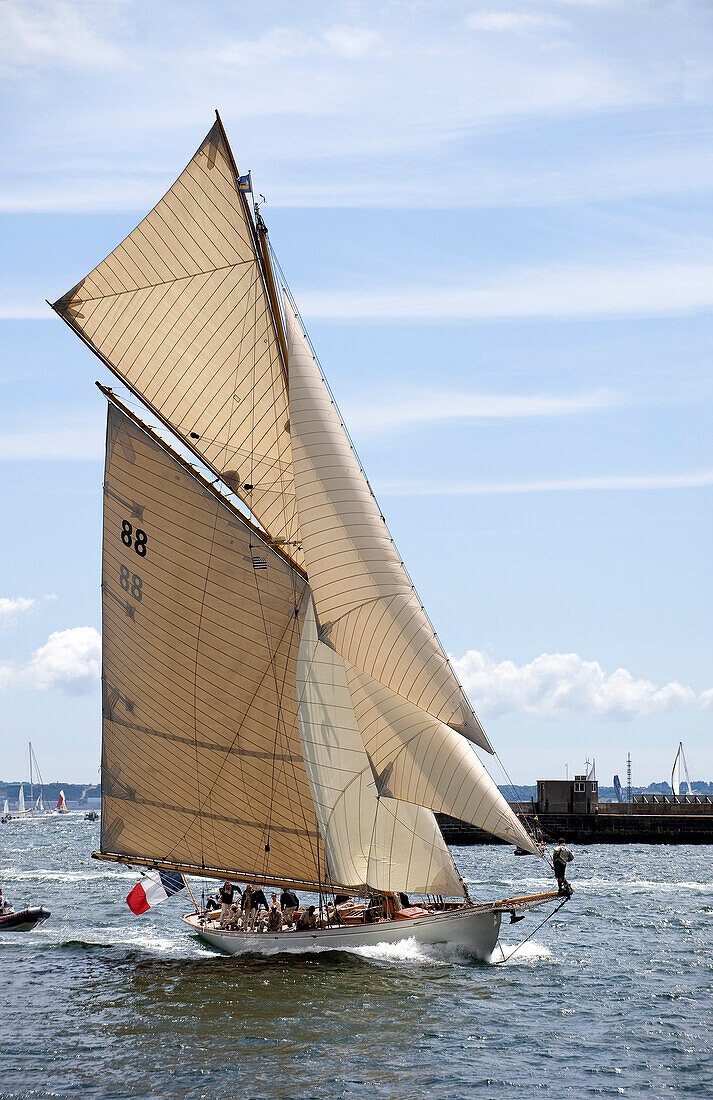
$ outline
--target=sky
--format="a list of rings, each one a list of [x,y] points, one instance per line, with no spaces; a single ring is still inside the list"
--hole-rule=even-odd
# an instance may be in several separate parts
[[[498,3],[434,0],[246,5],[208,0],[0,0],[0,253],[0,485],[4,522],[0,561],[0,779],[23,779],[31,739],[45,779],[97,782],[100,756],[100,547],[104,401],[92,382],[117,383],[47,306],[94,267],[152,207],[190,159],[219,109],[241,171],[251,170],[275,249],[409,573],[513,782],[571,774],[595,757],[600,781],[609,784],[631,753],[635,784],[668,778],[681,739],[694,777],[713,779],[711,332],[713,285],[712,169],[713,9],[705,0],[508,0]]]

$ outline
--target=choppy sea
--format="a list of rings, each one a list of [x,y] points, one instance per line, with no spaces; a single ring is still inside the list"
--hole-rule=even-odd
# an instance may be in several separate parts
[[[123,899],[138,875],[89,858],[98,841],[98,826],[74,816],[0,826],[0,882],[16,907],[42,903],[52,910],[51,920],[32,933],[0,933],[0,1097],[7,1098],[266,1098],[544,1098],[713,1096],[713,848],[674,846],[589,846],[577,848],[572,873],[574,899],[505,963],[482,963],[449,949],[427,949],[413,942],[349,952],[322,951],[231,957],[219,956],[185,930],[177,918],[191,907],[178,897],[140,917],[132,916]],[[504,846],[454,848],[455,857],[474,897],[483,899],[537,891],[550,885],[545,866]],[[501,938],[506,956],[542,919],[534,913],[516,925],[503,924]]]

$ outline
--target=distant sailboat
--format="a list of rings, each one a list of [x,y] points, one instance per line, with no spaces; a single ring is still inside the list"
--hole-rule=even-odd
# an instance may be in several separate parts
[[[53,816],[54,812],[50,807],[45,805],[44,796],[44,785],[38,762],[31,741],[28,745],[29,766],[31,801],[34,799],[34,779],[33,768],[39,780],[40,789],[38,797],[33,806],[33,813],[41,817],[46,817]]]
[[[20,786],[18,797],[18,810],[9,815],[10,820],[21,820],[27,822],[41,821],[54,815],[54,811],[45,804],[44,785],[32,744],[30,741],[28,747],[29,777],[29,805],[26,805],[24,790],[24,784]],[[40,787],[38,795],[35,799],[35,775],[39,780]]]
[[[674,796],[681,796],[681,769],[683,768],[686,783],[689,795],[693,794],[687,764],[682,743],[680,741],[673,766],[671,780],[671,786]]]
[[[68,809],[67,805],[64,791],[60,790],[58,799],[56,809],[58,813],[68,813]]]
[[[533,854],[539,847],[509,806],[472,747],[494,752],[418,599],[320,371],[290,295],[276,286],[266,228],[257,206],[248,204],[249,176],[239,176],[219,118],[188,165],[151,214],[102,263],[52,307],[209,474],[204,476],[109,390],[104,503],[103,580],[103,733],[101,859],[212,878],[305,889],[319,893],[320,926],[307,932],[282,930],[262,937],[291,948],[318,943],[338,947],[414,938],[426,942],[457,942],[486,957],[496,944],[503,912],[513,916],[556,898],[554,892],[474,904],[437,826],[434,810],[453,815]],[[254,949],[254,933],[225,929],[200,909],[183,919],[207,941],[228,952]],[[339,893],[371,899],[338,915],[334,906]]]

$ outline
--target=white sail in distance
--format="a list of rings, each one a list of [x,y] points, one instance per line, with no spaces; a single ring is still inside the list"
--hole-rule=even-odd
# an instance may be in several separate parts
[[[235,168],[221,125],[216,122],[181,175],[153,210],[105,260],[53,305],[62,317],[130,388],[239,496],[277,544],[297,562],[301,561],[295,508],[286,381],[277,332],[257,252],[255,231],[244,195],[238,191]]]
[[[683,766],[685,774],[685,778],[688,790],[688,794],[692,794],[692,789],[682,743],[680,741],[676,755],[672,771],[671,784],[672,790],[674,795],[679,796],[681,792],[681,771]]]
[[[492,753],[492,748],[472,709],[412,585],[353,450],[290,301],[285,301],[290,386],[289,401],[295,490],[304,558],[324,640],[351,664]]]

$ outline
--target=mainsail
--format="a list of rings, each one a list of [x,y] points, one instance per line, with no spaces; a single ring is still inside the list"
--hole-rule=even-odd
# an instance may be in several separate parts
[[[353,450],[290,301],[285,299],[290,386],[289,401],[295,486],[305,562],[324,638],[344,659],[428,713],[452,727],[488,751],[493,751],[470,705],[412,585]]]
[[[102,851],[187,866],[314,883],[321,882],[318,831],[300,750],[295,685],[305,579],[266,544],[245,522],[159,442],[113,404],[109,408],[104,505],[103,598],[103,664]]]
[[[299,538],[295,509],[285,371],[275,319],[258,254],[258,241],[244,196],[238,191],[235,166],[220,122],[216,121],[189,164],[159,203],[114,251],[76,286],[54,303],[54,308],[116,374],[241,498],[276,543],[300,563]]]

